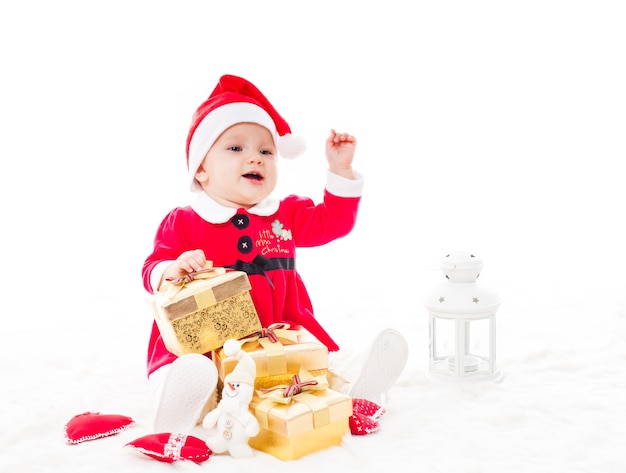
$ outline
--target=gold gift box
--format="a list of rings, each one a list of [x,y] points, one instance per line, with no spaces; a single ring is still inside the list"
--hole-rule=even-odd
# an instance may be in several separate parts
[[[261,428],[258,435],[249,439],[249,446],[285,461],[297,459],[305,455],[331,447],[341,445],[345,434],[349,432],[349,418],[352,414],[352,398],[330,389],[323,389],[316,391],[306,391],[295,396],[290,403],[286,404],[255,395],[250,405],[251,410],[259,421]]]
[[[261,338],[255,337],[249,341],[242,343],[242,349],[248,353],[255,363],[257,369],[255,383],[255,389],[262,389],[290,382],[294,374],[299,373],[303,368],[315,376],[327,374],[328,365],[328,349],[311,334],[303,328],[293,329],[275,329],[274,332],[279,339],[274,343],[267,337]],[[223,352],[223,348],[219,348],[212,353],[212,358],[216,364],[220,381],[236,367],[238,360],[235,356],[228,357]]]
[[[149,302],[154,313],[155,319],[167,349],[178,356],[191,353],[207,353],[223,345],[226,340],[233,338],[238,339],[262,329],[259,318],[249,293],[251,287],[246,273],[241,271],[222,271],[222,272],[206,279],[194,279],[179,286],[171,285],[151,296]]]

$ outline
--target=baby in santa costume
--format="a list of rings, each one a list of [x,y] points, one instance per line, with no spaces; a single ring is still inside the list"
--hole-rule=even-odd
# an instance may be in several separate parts
[[[207,260],[217,267],[231,268],[247,272],[252,288],[250,293],[263,327],[282,322],[304,327],[329,349],[331,355],[340,348],[315,317],[309,295],[295,265],[296,248],[320,246],[347,235],[354,227],[363,188],[363,177],[352,168],[357,141],[352,135],[331,130],[325,145],[328,167],[323,202],[315,204],[310,198],[292,195],[279,200],[272,195],[277,183],[277,158],[294,158],[304,151],[304,141],[292,134],[288,124],[256,86],[240,77],[225,74],[205,102],[201,104],[193,116],[186,147],[190,189],[198,194],[189,206],[174,208],[164,217],[156,233],[153,252],[146,258],[142,272],[144,287],[150,293],[155,293],[163,282],[203,269]],[[205,355],[188,355],[178,358],[166,349],[157,326],[153,323],[148,350],[147,368],[149,379],[157,385],[156,431],[183,432],[195,427],[217,382],[215,365]],[[331,386],[353,397],[382,403],[384,395],[401,374],[407,360],[408,348],[405,339],[394,329],[382,331],[374,341],[360,373],[343,386]]]

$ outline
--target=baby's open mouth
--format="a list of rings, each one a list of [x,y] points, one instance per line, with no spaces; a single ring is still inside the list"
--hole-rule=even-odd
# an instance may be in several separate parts
[[[253,173],[247,173],[242,176],[245,178],[259,181],[263,180],[263,176],[257,173],[251,172]]]

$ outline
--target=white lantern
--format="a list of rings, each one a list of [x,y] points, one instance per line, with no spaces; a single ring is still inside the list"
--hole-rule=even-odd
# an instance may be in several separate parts
[[[496,368],[496,342],[495,317],[501,302],[499,297],[476,281],[483,267],[482,260],[465,251],[458,251],[446,255],[440,262],[439,267],[447,279],[428,294],[424,302],[428,313],[429,325],[429,371],[434,378],[468,381],[495,380],[500,374]]]

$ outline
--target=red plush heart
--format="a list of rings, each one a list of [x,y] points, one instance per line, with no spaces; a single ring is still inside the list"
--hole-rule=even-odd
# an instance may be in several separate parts
[[[364,435],[376,432],[380,429],[379,423],[375,420],[362,414],[358,413],[354,413],[349,419],[349,423],[350,429],[352,435]]]
[[[128,428],[134,424],[133,419],[129,417],[120,415],[104,415],[97,412],[87,412],[74,416],[64,427],[65,438],[68,443],[77,444],[85,441],[97,439],[103,437],[114,435]]]
[[[383,416],[386,412],[384,408],[373,402],[365,399],[357,398],[352,400],[353,408],[353,412],[356,413],[362,414],[373,419],[378,419]]]
[[[212,452],[203,440],[190,435],[163,433],[151,434],[139,438],[125,445],[138,451],[159,461],[171,463],[178,460],[188,460],[198,463],[202,462],[208,459]]]

